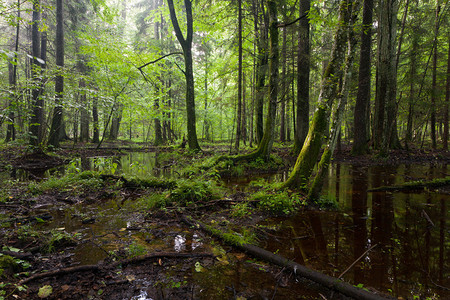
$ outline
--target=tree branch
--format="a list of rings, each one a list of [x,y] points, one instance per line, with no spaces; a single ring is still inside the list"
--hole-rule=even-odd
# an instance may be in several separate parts
[[[304,18],[307,17],[308,14],[307,13],[303,15],[291,22],[287,23],[278,24],[277,26],[278,28],[283,27],[287,27],[294,24]]]
[[[141,72],[141,69],[149,65],[157,62],[169,56],[174,55],[183,55],[183,53],[181,52],[173,52],[175,53],[171,53],[164,55],[161,57],[153,61],[146,63],[143,65],[139,67],[137,67]]]

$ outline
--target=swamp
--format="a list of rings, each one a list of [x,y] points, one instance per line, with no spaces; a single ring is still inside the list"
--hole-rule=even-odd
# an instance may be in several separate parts
[[[447,219],[450,205],[449,132],[450,77],[450,0],[1,0],[0,5],[0,300],[30,299],[149,300],[203,299],[208,300],[292,299],[423,300],[450,299],[450,227]]]
[[[185,221],[191,218],[231,235],[240,243],[252,244],[324,274],[337,278],[385,297],[443,299],[450,296],[445,286],[449,286],[449,271],[446,259],[450,253],[447,216],[450,185],[448,180],[450,157],[439,153],[426,153],[410,156],[395,152],[390,160],[373,161],[370,157],[354,159],[344,151],[336,156],[327,174],[319,204],[311,205],[301,195],[291,192],[276,192],[276,184],[286,179],[290,164],[285,147],[277,147],[274,154],[279,158],[270,165],[244,165],[208,168],[211,160],[220,148],[198,154],[176,149],[126,151],[73,149],[63,150],[50,158],[26,156],[29,162],[8,157],[21,165],[2,169],[1,236],[1,261],[4,296],[25,299],[51,298],[56,299],[317,299],[342,299],[346,296],[241,250],[226,238],[220,238]],[[429,182],[447,178],[443,183],[428,187],[403,185],[407,182]],[[61,158],[61,164],[47,169],[41,165]]]

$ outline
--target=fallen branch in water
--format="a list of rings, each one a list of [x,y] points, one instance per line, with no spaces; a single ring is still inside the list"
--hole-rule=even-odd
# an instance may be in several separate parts
[[[201,222],[193,220],[188,220],[185,216],[181,219],[187,224],[196,228],[199,228],[207,232],[212,235],[217,237],[239,249],[255,257],[274,264],[287,269],[294,273],[295,276],[300,276],[315,282],[329,289],[337,291],[347,296],[363,300],[374,300],[389,299],[354,286],[339,279],[318,272],[296,263],[286,258],[251,244],[243,243],[237,243],[226,237],[224,233],[208,226]]]
[[[414,181],[405,183],[401,185],[387,186],[383,186],[367,190],[367,192],[389,191],[410,190],[422,190],[426,188],[436,188],[446,186],[450,186],[450,177],[446,177],[444,178],[436,179],[429,181]]]
[[[158,258],[181,258],[204,257],[214,257],[214,255],[210,253],[188,253],[166,252],[161,252],[159,253],[153,253],[132,258],[118,261],[108,264],[103,263],[94,265],[86,265],[70,267],[60,269],[36,274],[28,278],[24,279],[19,282],[19,285],[23,285],[36,280],[56,276],[79,272],[84,272],[89,271],[94,272],[98,271],[102,269],[108,269],[115,268],[119,266],[124,266],[130,264],[136,263],[151,259]]]

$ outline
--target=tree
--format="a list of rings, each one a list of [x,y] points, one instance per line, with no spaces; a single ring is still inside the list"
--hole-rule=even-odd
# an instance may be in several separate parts
[[[396,123],[396,114],[397,110],[396,103],[397,74],[396,59],[396,43],[397,17],[398,5],[397,0],[381,0],[379,8],[378,43],[377,66],[377,77],[375,102],[373,138],[375,147],[380,150],[382,155],[386,155],[389,148],[394,146],[392,142],[398,139]]]
[[[195,97],[193,67],[192,49],[193,27],[192,4],[190,0],[184,0],[184,2],[186,13],[186,21],[187,29],[186,38],[184,37],[178,22],[174,6],[173,0],[167,0],[169,7],[171,21],[175,31],[176,36],[183,50],[185,65],[184,73],[186,81],[186,101],[187,123],[187,135],[189,148],[194,151],[202,151],[198,143],[196,128],[195,101]]]
[[[352,149],[352,153],[356,155],[364,154],[368,152],[369,131],[368,130],[370,106],[371,74],[371,55],[372,41],[371,30],[372,28],[373,0],[364,0],[363,11],[363,18],[362,23],[363,29],[361,33],[361,42],[359,68],[358,90],[354,113],[354,122],[353,131],[354,140]]]
[[[310,86],[309,82],[310,72],[310,50],[309,33],[310,29],[309,18],[301,18],[300,22],[298,42],[298,55],[297,60],[298,64],[297,77],[297,103],[296,126],[294,137],[294,155],[297,156],[302,148],[303,144],[308,132],[309,126],[309,90]],[[309,13],[310,7],[310,0],[300,0],[300,16],[303,16]]]
[[[266,76],[268,61],[268,48],[267,44],[268,36],[268,24],[267,15],[264,9],[263,1],[261,1],[261,10],[263,22],[261,26],[258,26],[259,20],[259,0],[253,0],[257,3],[253,6],[254,12],[254,29],[256,34],[257,44],[256,78],[255,97],[256,133],[256,139],[257,143],[260,143],[263,137],[264,129],[264,118],[263,114]]]
[[[20,4],[20,0],[18,0],[17,4],[16,33],[14,43],[14,55],[12,61],[8,63],[9,73],[9,84],[12,91],[12,95],[9,101],[8,106],[9,110],[8,117],[9,122],[7,128],[7,132],[5,142],[9,142],[11,140],[15,140],[15,127],[14,122],[15,116],[13,108],[13,103],[15,99],[16,95],[17,76],[18,52],[19,44],[20,22],[20,11],[21,13]]]
[[[40,146],[42,139],[43,111],[43,103],[40,97],[41,90],[40,85],[39,74],[41,66],[40,51],[39,29],[40,13],[40,5],[39,0],[33,0],[32,21],[32,52],[31,69],[33,83],[31,108],[32,112],[29,128],[30,132],[30,144],[34,146]]]
[[[438,92],[437,91],[437,61],[438,45],[439,23],[439,17],[440,9],[439,0],[436,0],[435,23],[434,32],[433,51],[432,74],[432,80],[431,103],[431,110],[430,125],[431,131],[432,149],[436,149],[437,145],[436,140],[436,100]]]
[[[448,150],[449,128],[449,113],[450,91],[450,36],[449,34],[448,43],[448,53],[447,64],[446,85],[446,93],[444,113],[444,123],[443,142],[443,148],[444,150]]]
[[[342,0],[339,9],[339,13],[338,24],[334,35],[333,46],[331,51],[330,60],[324,72],[316,111],[315,111],[309,131],[292,171],[288,179],[282,186],[282,188],[288,188],[296,190],[304,188],[307,184],[310,178],[313,169],[319,156],[324,136],[328,127],[328,118],[331,113],[332,105],[337,96],[337,91],[342,73],[342,67],[346,54],[347,49],[346,45],[347,41],[348,30],[353,30],[352,26],[349,26],[350,19],[352,12],[353,0]]]
[[[64,66],[64,51],[63,8],[63,4],[62,0],[57,0],[56,3],[56,65],[59,73],[57,75],[55,79],[55,101],[56,105],[53,112],[52,124],[51,125],[48,144],[55,147],[59,147],[59,143],[61,139],[61,131],[63,119],[63,109],[62,102],[64,90],[64,78],[62,74],[62,70]]]
[[[236,135],[235,150],[238,151],[241,138],[242,134],[242,128],[241,128],[243,116],[242,115],[242,59],[243,61],[242,52],[242,0],[238,0],[238,85],[237,108],[237,120]]]

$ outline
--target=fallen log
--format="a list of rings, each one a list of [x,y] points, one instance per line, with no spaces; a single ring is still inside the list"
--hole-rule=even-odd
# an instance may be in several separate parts
[[[45,278],[79,272],[84,272],[88,271],[95,272],[100,270],[109,268],[109,269],[118,267],[119,266],[124,266],[129,264],[136,263],[151,259],[158,258],[181,258],[204,257],[214,257],[214,255],[210,253],[188,253],[166,252],[162,252],[158,253],[153,253],[145,255],[139,256],[133,258],[120,260],[112,263],[104,263],[92,265],[86,265],[69,267],[37,274],[32,275],[32,276],[22,280],[17,285],[23,285],[36,280]]]
[[[446,186],[450,186],[450,177],[446,177],[444,178],[436,179],[429,181],[417,181],[407,182],[403,184],[399,185],[389,186],[383,186],[367,190],[367,192],[391,191],[412,190],[422,190],[426,188],[437,188]]]
[[[223,232],[212,228],[201,222],[194,220],[190,220],[183,216],[182,220],[187,224],[196,228],[199,228],[225,241],[235,247],[255,257],[279,266],[291,271],[294,275],[308,279],[321,285],[327,288],[356,299],[369,300],[394,299],[392,298],[386,298],[386,296],[378,295],[360,288],[354,286],[341,280],[316,271],[294,262],[286,258],[251,244],[235,242],[234,240],[226,237]]]

